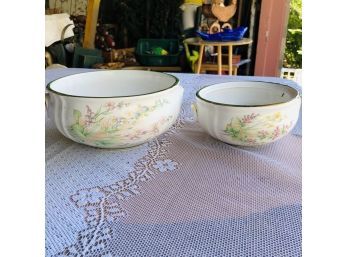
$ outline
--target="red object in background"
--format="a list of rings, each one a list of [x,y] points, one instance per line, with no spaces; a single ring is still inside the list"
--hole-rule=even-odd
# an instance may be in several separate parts
[[[112,36],[110,35],[106,35],[105,38],[106,44],[111,48],[115,47],[115,42]]]
[[[111,51],[111,49],[115,49],[116,46],[113,35],[109,32],[107,26],[105,26],[102,24],[98,23],[97,25],[95,43],[95,47],[104,51]]]

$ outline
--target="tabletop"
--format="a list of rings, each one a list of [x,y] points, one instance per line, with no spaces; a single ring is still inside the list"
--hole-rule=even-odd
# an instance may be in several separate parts
[[[196,121],[190,107],[195,100],[195,92],[206,85],[222,82],[240,80],[249,80],[281,82],[301,90],[296,83],[279,78],[205,75],[175,73],[185,90],[181,113],[175,125],[167,132],[147,143],[136,147],[125,149],[99,149],[76,143],[62,136],[55,127],[51,119],[46,116],[46,256],[104,257],[153,256],[234,256],[238,257],[251,256],[301,256],[301,144],[301,117],[291,134],[269,145],[254,148],[232,146],[216,140],[205,133]],[[69,74],[92,71],[85,69],[55,69],[46,71],[46,83]]]
[[[196,38],[189,38],[184,40],[184,42],[190,45],[194,45],[198,46],[203,45],[222,46],[230,46],[230,45],[234,46],[251,44],[253,42],[252,39],[248,38],[243,38],[239,40],[231,41],[205,41],[198,37],[194,37]]]

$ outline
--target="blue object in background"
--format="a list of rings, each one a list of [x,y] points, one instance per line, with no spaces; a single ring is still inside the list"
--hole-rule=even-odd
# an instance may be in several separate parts
[[[246,32],[248,28],[246,27],[241,26],[234,29],[223,29],[223,31],[218,33],[211,34],[199,31],[196,32],[198,36],[200,36],[203,40],[210,41],[236,41],[242,39]]]

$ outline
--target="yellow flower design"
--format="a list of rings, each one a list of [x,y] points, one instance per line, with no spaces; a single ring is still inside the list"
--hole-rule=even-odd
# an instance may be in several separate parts
[[[274,115],[274,119],[277,120],[281,120],[282,116],[283,115],[279,112],[276,112]]]

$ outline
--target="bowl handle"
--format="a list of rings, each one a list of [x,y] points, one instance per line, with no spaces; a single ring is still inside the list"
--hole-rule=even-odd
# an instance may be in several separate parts
[[[196,103],[192,103],[191,105],[191,109],[194,115],[194,117],[197,121],[198,119],[198,113],[197,104]]]
[[[49,93],[45,93],[45,107],[47,114],[48,112],[49,100],[50,98]]]

